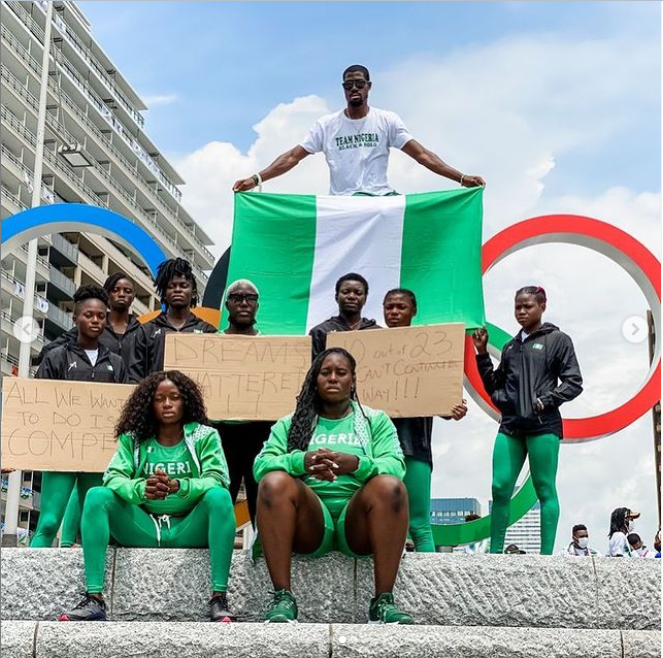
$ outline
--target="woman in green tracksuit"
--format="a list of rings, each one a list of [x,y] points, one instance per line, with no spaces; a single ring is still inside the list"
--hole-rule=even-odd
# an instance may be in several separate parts
[[[395,606],[392,592],[399,566],[408,526],[407,493],[402,481],[405,471],[403,456],[394,425],[384,412],[362,407],[356,399],[356,361],[345,349],[334,348],[323,351],[315,358],[304,381],[294,414],[278,421],[254,465],[254,476],[259,484],[257,514],[258,529],[274,590],[274,601],[266,616],[266,622],[294,622],[297,618],[297,605],[291,591],[291,557],[293,551],[313,557],[321,556],[336,548],[350,557],[374,555],[375,597],[370,603],[369,620],[375,623],[413,624],[412,617]]]
[[[202,394],[196,383],[178,371],[157,372],[143,380],[126,402],[117,426],[118,448],[104,475],[103,486],[91,489],[86,498],[82,520],[82,530],[86,583],[86,595],[74,609],[61,615],[60,621],[102,621],[107,618],[103,596],[106,550],[111,536],[122,546],[149,548],[177,548],[210,547],[212,594],[209,617],[213,621],[231,621],[226,595],[235,534],[234,510],[228,490],[229,478],[225,459],[217,431],[208,426]]]
[[[484,327],[476,330],[473,335],[478,369],[485,389],[502,415],[493,453],[493,479],[492,484],[493,504],[491,516],[491,553],[502,553],[509,516],[511,499],[517,478],[527,457],[534,487],[541,506],[541,554],[551,555],[553,551],[559,514],[556,480],[560,439],[562,435],[562,420],[559,410],[560,405],[577,397],[582,391],[582,378],[571,338],[554,325],[541,322],[547,301],[544,288],[529,286],[517,290],[515,298],[515,317],[522,330],[503,347],[500,365],[495,369],[487,350],[488,335]]]
[[[104,289],[95,285],[83,285],[74,293],[74,322],[77,329],[77,338],[49,351],[39,365],[35,378],[59,380],[104,383],[124,383],[126,379],[126,369],[121,357],[113,353],[101,343],[100,338],[106,326],[108,310],[108,295]],[[87,491],[101,483],[101,476],[97,473],[55,472],[47,471],[42,473],[41,507],[36,532],[30,544],[32,548],[48,548],[52,546],[64,517],[72,492],[75,486],[79,494],[74,502],[82,507]]]

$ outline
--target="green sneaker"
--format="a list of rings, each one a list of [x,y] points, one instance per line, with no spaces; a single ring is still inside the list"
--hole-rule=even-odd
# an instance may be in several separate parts
[[[399,611],[394,602],[393,592],[386,592],[371,600],[369,611],[369,624],[399,624],[410,625],[414,624],[412,616],[406,613]]]
[[[298,610],[295,598],[289,590],[281,589],[273,592],[274,600],[272,605],[265,615],[265,622],[282,623],[297,623]]]

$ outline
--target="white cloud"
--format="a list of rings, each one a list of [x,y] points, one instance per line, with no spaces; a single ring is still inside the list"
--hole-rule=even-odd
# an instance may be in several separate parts
[[[176,94],[162,94],[160,95],[149,95],[143,98],[144,101],[148,108],[149,109],[155,106],[161,106],[170,105],[177,102],[179,100],[179,96]]]
[[[553,213],[569,213],[589,216],[614,224],[640,241],[661,257],[661,191],[608,186],[594,196],[563,194],[551,199],[546,194],[546,181],[577,153],[603,153],[614,158],[616,140],[623,139],[623,129],[638,124],[658,102],[658,45],[632,39],[570,41],[543,35],[536,38],[505,41],[455,52],[443,59],[416,57],[392,69],[374,73],[373,104],[398,111],[415,137],[462,171],[484,175],[486,181],[484,239],[524,218]],[[640,386],[647,369],[647,345],[629,345],[621,335],[622,322],[630,315],[645,314],[646,301],[629,275],[610,259],[577,246],[542,245],[511,255],[485,277],[487,318],[511,332],[514,328],[511,306],[515,288],[534,282],[547,288],[550,301],[546,318],[573,336],[585,380],[585,393],[564,410],[569,417],[598,415],[626,401]],[[604,550],[610,510],[623,504],[644,512],[640,525],[644,539],[650,546],[657,522],[651,420],[645,416],[629,428],[598,442],[562,446],[558,481],[562,508],[557,544],[561,547],[574,523],[586,522],[598,550]],[[252,174],[303,138],[313,121],[342,101],[309,96],[278,105],[254,126],[257,138],[246,154],[230,143],[212,142],[176,163],[186,181],[184,204],[218,244],[215,252],[220,255],[230,243],[233,208],[232,183]],[[485,504],[490,496],[491,452],[497,426],[472,402],[469,416],[461,423],[436,421],[434,454],[433,495],[447,497],[476,496]],[[327,193],[328,178],[323,156],[308,158],[289,174],[266,184],[266,192]],[[418,166],[402,153],[392,153],[389,178],[401,193],[446,188],[453,185]],[[594,171],[585,172],[586,182],[600,190]]]

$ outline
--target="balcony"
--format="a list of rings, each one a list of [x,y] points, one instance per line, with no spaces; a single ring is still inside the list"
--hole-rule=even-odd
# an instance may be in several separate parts
[[[148,182],[114,145],[108,139],[91,120],[63,90],[58,88],[54,80],[50,80],[49,85],[55,98],[61,98],[63,103],[73,112],[80,121],[100,142],[102,150],[110,152],[124,168],[132,181],[137,179],[141,186],[142,193],[159,207],[160,212],[174,223],[186,239],[193,240],[199,249],[207,259],[209,267],[214,263],[214,257],[192,227],[184,222],[150,185]],[[140,147],[130,133],[117,120],[108,117],[108,110],[100,106],[101,101],[88,95],[88,98],[134,153]],[[182,194],[165,176],[158,166],[146,155],[142,160],[145,165],[159,180],[159,184],[179,202]],[[41,67],[7,30],[3,27],[3,37],[36,74],[38,75]],[[38,106],[36,100],[17,79],[9,80],[11,73],[3,73],[11,87],[25,98],[35,111]],[[77,85],[84,92],[86,83],[80,81]],[[75,73],[65,68],[70,77],[74,79]],[[78,141],[72,136],[69,141]]]
[[[74,51],[86,62],[106,89],[111,92],[123,109],[134,121],[139,128],[143,127],[144,119],[119,88],[97,60],[93,54],[79,39],[60,17],[56,16],[54,20],[54,25]],[[45,36],[43,30],[17,0],[8,0],[6,4],[37,39],[42,46]],[[39,2],[34,5],[40,7]]]
[[[77,266],[79,257],[79,251],[78,247],[70,242],[59,234],[55,233],[49,237],[52,243],[51,250],[51,262],[56,265],[65,266]]]
[[[111,111],[106,103],[100,98],[87,81],[83,79],[66,57],[61,55],[55,63],[60,67],[74,86],[97,111],[103,119],[126,144],[136,156],[151,173],[157,177],[162,187],[179,203],[182,195],[179,190],[166,175],[161,168],[144,150],[136,140],[133,134]],[[2,37],[14,53],[23,60],[36,76],[40,76],[41,66],[29,53],[17,39],[3,25],[2,32]],[[50,80],[49,85],[57,97],[58,92],[64,94],[63,89],[58,89],[55,80]]]
[[[185,255],[183,247],[160,226],[157,221],[149,216],[142,207],[138,205],[128,192],[100,165],[94,162],[90,170],[94,171],[114,192],[130,210],[132,214],[157,233],[170,249],[171,253]],[[44,155],[45,161],[85,193],[94,205],[109,207],[96,193],[78,178],[68,166],[60,162],[57,155],[45,150]],[[20,122],[10,110],[3,105],[1,109],[1,116],[23,139],[33,147],[36,143],[36,136]],[[75,137],[66,131],[52,115],[47,115],[47,125],[66,142],[76,142]],[[203,283],[207,283],[207,276],[199,265],[192,263],[199,279]],[[22,95],[32,97],[22,85],[15,85],[16,90]],[[12,75],[2,67],[3,78]],[[193,237],[190,230],[186,229],[187,235]],[[211,256],[210,252],[205,248],[201,246],[204,251]],[[199,238],[195,237],[195,241],[202,244]]]
[[[24,282],[20,281],[10,274],[8,272],[2,271],[1,275],[3,284],[2,288],[14,297],[22,302],[25,298],[25,287]],[[35,294],[34,297],[34,312],[36,316],[39,313],[45,313],[50,306],[48,300],[41,295]]]
[[[69,278],[63,274],[53,266],[49,264],[49,274],[50,282],[49,287],[54,286],[66,295],[65,299],[71,299],[76,289],[75,283]]]
[[[2,323],[2,331],[9,335],[13,336],[15,322],[11,315],[5,311],[0,312]],[[36,338],[31,345],[34,350],[39,352],[46,342],[44,335],[38,334]]]
[[[47,313],[47,320],[58,326],[57,327],[66,331],[73,327],[73,319],[71,314],[64,311],[54,304],[50,302]]]

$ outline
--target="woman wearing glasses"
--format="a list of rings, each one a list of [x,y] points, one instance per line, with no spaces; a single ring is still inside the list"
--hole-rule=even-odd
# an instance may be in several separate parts
[[[254,421],[250,422],[234,421],[214,422],[214,426],[219,432],[228,464],[230,479],[230,494],[234,504],[243,478],[251,521],[255,524],[257,491],[257,485],[253,476],[253,463],[268,437],[272,423],[268,421]],[[251,281],[242,279],[234,282],[228,286],[224,303],[228,313],[228,327],[221,332],[228,335],[259,336],[259,331],[255,328],[257,311],[259,307],[259,293],[257,288]]]

